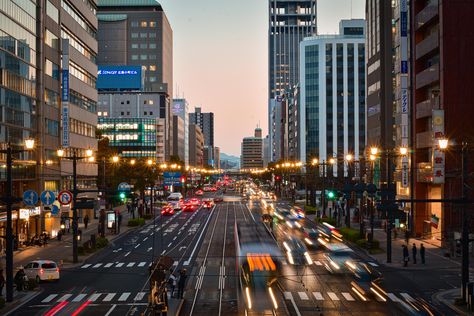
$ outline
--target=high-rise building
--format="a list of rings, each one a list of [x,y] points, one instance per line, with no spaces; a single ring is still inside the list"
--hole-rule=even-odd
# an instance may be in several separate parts
[[[220,159],[220,148],[218,147],[214,147],[213,158],[214,156],[214,167],[215,169],[219,169],[221,168]]]
[[[269,46],[269,100],[268,109],[269,133],[270,139],[276,139],[273,135],[273,123],[277,123],[271,117],[275,107],[278,107],[276,97],[281,96],[288,91],[299,82],[299,51],[300,47],[299,44],[305,37],[316,35],[317,30],[316,11],[317,9],[316,0],[302,0],[298,1],[290,0],[285,1],[279,0],[269,0],[269,26],[268,30]],[[274,152],[273,147],[279,145],[270,140],[270,152]],[[273,155],[272,160],[279,158]]]
[[[199,126],[195,124],[190,124],[189,127],[189,165],[195,167],[203,167],[203,160],[204,136]]]
[[[214,113],[211,112],[207,113],[202,112],[200,107],[196,107],[194,112],[189,114],[189,123],[198,125],[203,133],[204,134],[205,146],[214,147]]]
[[[173,99],[172,114],[175,115],[179,116],[184,122],[184,135],[185,139],[184,148],[184,158],[183,160],[187,166],[189,163],[189,114],[188,116],[189,110],[189,105],[186,99],[182,98],[184,99]]]
[[[126,0],[99,0],[97,16],[99,21],[99,31],[97,36],[98,40],[99,52],[97,63],[100,67],[105,66],[111,67],[118,66],[138,66],[142,68],[143,78],[143,84],[142,91],[162,94],[163,98],[165,111],[159,117],[164,118],[166,123],[165,136],[166,145],[165,154],[167,160],[173,151],[172,130],[171,96],[173,95],[173,50],[173,36],[171,26],[161,5],[155,0],[130,1]]]
[[[0,11],[0,146],[3,150],[9,142],[14,148],[23,147],[24,140],[31,137],[35,139],[35,149],[31,152],[22,153],[15,157],[15,168],[13,168],[13,196],[20,197],[26,189],[32,189],[40,193],[45,189],[55,191],[72,188],[72,161],[57,159],[56,150],[63,146],[67,156],[76,151],[82,157],[87,149],[97,150],[97,142],[95,138],[97,94],[96,85],[97,67],[95,63],[97,54],[97,25],[95,1],[66,0],[62,1],[46,0],[44,1],[1,1]],[[29,219],[17,217],[14,221],[14,234],[24,238],[47,231],[52,235],[59,230],[61,214],[51,215],[50,210],[40,206]],[[82,160],[77,162],[78,186],[87,189],[96,189],[97,165],[92,162]],[[6,169],[1,167],[0,176],[0,196],[5,194]],[[0,235],[5,236],[5,223],[0,224]],[[65,207],[61,211],[68,215],[69,207]],[[0,161],[5,161],[5,155],[1,154]],[[64,110],[70,115],[61,116]],[[64,132],[61,127],[70,128]],[[60,124],[61,117],[65,121]],[[5,239],[1,239],[0,243],[4,243]]]
[[[364,34],[365,20],[341,20],[340,25],[340,35],[325,35],[306,38],[301,43],[301,58],[300,81],[301,104],[302,108],[299,112],[300,128],[299,132],[301,140],[300,155],[302,161],[308,161],[308,159],[317,158],[322,161],[327,160],[331,157],[344,157],[348,154],[352,154],[356,159],[363,154],[365,146],[365,39]],[[338,172],[336,167],[333,172]]]
[[[185,157],[185,126],[184,121],[181,117],[177,115],[173,115],[173,156],[179,157],[180,161],[184,161]]]
[[[253,137],[244,137],[241,146],[241,164],[240,169],[263,168],[263,147],[262,130],[258,127],[255,132]]]
[[[271,162],[270,155],[270,146],[269,144],[270,140],[268,135],[264,138],[263,139],[263,160],[263,166],[266,167],[267,167],[269,162]]]

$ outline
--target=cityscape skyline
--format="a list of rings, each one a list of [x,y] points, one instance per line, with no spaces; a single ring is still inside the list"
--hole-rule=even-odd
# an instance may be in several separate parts
[[[216,3],[210,0],[199,1],[173,0],[161,0],[160,3],[165,11],[172,26],[174,37],[174,97],[185,97],[189,102],[191,112],[196,107],[202,107],[204,112],[212,112],[216,115],[215,132],[215,143],[224,153],[240,156],[240,144],[243,138],[258,125],[263,131],[267,132],[268,102],[268,1],[259,1],[243,0],[238,2],[230,1],[220,1]],[[338,34],[340,19],[364,18],[365,0],[343,0],[333,1],[326,0],[317,2],[318,22],[318,34]],[[229,56],[238,56],[237,62],[233,64],[229,63]],[[213,28],[215,24],[230,26],[227,28]],[[222,85],[222,78],[227,78],[226,85]],[[246,24],[237,23],[245,17]],[[229,95],[239,96],[229,100]],[[245,96],[241,95],[239,91],[246,91]],[[220,44],[215,45],[213,39]],[[245,75],[252,72],[252,76]]]

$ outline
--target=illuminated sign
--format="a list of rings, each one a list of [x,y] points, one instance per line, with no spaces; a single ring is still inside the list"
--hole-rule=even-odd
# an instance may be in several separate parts
[[[142,73],[141,66],[99,66],[98,71],[97,84],[96,82],[97,89],[106,90],[140,90],[142,87]]]

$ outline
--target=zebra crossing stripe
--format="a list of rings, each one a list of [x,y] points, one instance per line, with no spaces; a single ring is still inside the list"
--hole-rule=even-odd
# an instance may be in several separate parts
[[[110,293],[108,294],[107,294],[105,298],[103,300],[104,302],[108,302],[111,301],[116,294],[117,293]]]
[[[112,263],[107,263],[104,267],[104,268],[108,268],[112,266],[114,264]]]
[[[88,301],[94,302],[99,298],[102,293],[95,293],[91,295],[88,299]]]
[[[146,265],[146,262],[140,262],[138,265],[138,267],[142,267]]]
[[[327,292],[328,296],[332,299],[331,300],[335,301],[339,301],[340,300],[334,292]]]
[[[401,300],[396,296],[394,295],[396,294],[391,293],[387,293],[387,297],[391,299],[394,302],[401,302]]]
[[[143,299],[143,297],[147,294],[144,292],[138,292],[134,299],[134,301],[139,301]]]
[[[92,268],[97,268],[101,266],[102,264],[103,263],[99,263],[95,264]]]
[[[135,264],[135,262],[132,262],[128,263],[126,267],[133,267]]]
[[[79,302],[87,296],[88,295],[83,293],[78,295],[71,301],[74,302]]]
[[[129,297],[131,293],[129,292],[125,292],[119,297],[118,301],[126,301],[128,297]]]
[[[119,263],[114,267],[118,268],[123,266],[125,264],[121,262]]]
[[[404,293],[400,293],[400,294],[405,300],[409,302],[411,301],[415,301],[416,300],[409,295],[410,294]]]
[[[58,297],[58,294],[51,294],[41,301],[43,303],[48,303],[52,301],[57,295]]]
[[[87,268],[93,264],[86,264],[82,266],[80,267],[82,268]]]
[[[346,292],[343,292],[341,293],[344,298],[348,301],[355,301],[355,300],[350,293]]]
[[[315,261],[315,264],[319,266],[320,266],[324,265],[319,261]]]
[[[313,292],[313,297],[314,295],[315,299],[320,301],[324,300],[324,298],[322,294],[320,293],[322,292]]]
[[[309,298],[306,292],[298,292],[298,294],[301,300],[309,300]]]
[[[66,294],[64,295],[60,298],[56,301],[58,302],[62,302],[65,301],[71,297],[73,295],[71,294]]]

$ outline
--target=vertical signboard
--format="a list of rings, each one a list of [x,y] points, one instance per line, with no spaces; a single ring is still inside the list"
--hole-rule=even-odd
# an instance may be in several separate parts
[[[441,184],[445,182],[445,156],[444,152],[437,148],[437,144],[439,139],[444,137],[444,110],[432,110],[432,125],[434,144],[432,161],[433,165],[433,183],[437,184]]]
[[[69,131],[69,109],[68,105],[69,99],[69,39],[62,39],[61,43],[62,45],[62,50],[63,54],[62,59],[62,76],[61,80],[62,86],[61,95],[62,111],[61,109],[62,117],[62,132],[61,143],[63,148],[66,148],[70,146]]]
[[[409,106],[408,83],[408,11],[407,0],[400,0],[400,59],[400,63],[401,103],[401,147],[408,147],[409,133]],[[409,173],[408,156],[403,156],[401,159],[401,186],[406,189],[409,185]]]

